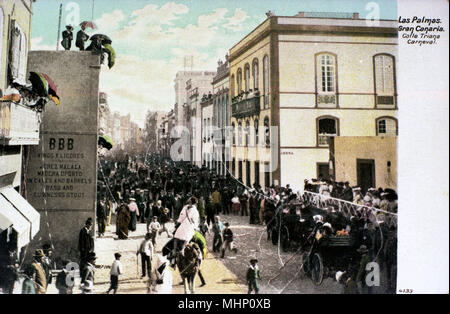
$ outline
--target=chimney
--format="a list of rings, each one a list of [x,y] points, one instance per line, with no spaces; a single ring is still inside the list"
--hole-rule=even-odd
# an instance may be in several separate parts
[[[353,13],[353,15],[352,19],[356,20],[359,19],[359,13],[355,12],[357,13]]]

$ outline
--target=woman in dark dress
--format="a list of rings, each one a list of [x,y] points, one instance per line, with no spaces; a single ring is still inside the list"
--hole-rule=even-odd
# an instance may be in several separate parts
[[[131,215],[127,205],[126,204],[122,204],[119,208],[117,213],[116,230],[116,234],[118,235],[119,239],[126,239],[128,238],[129,226],[131,219]]]

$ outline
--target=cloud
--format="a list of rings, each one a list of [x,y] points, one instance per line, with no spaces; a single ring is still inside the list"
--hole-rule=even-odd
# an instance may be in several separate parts
[[[194,56],[194,70],[216,71],[217,61],[224,58],[229,46],[221,41],[221,36],[234,36],[225,34],[226,29],[238,30],[242,28],[242,23],[250,17],[245,12],[238,8],[231,14],[227,8],[218,8],[205,14],[198,16],[195,22],[187,24],[180,20],[189,13],[189,8],[183,4],[170,2],[160,6],[149,4],[142,8],[134,11],[127,17],[119,10],[104,14],[96,22],[101,29],[107,29],[106,34],[111,37],[117,54],[115,66],[110,70],[106,67],[102,67],[100,85],[101,91],[108,93],[108,101],[112,111],[118,111],[122,114],[130,113],[133,120],[143,127],[146,110],[161,111],[168,111],[172,109],[175,101],[175,95],[173,81],[177,72],[184,69],[184,56]],[[227,37],[225,42],[230,41]]]
[[[94,22],[98,28],[98,29],[94,30],[95,33],[110,34],[118,30],[120,26],[120,23],[124,21],[125,20],[125,16],[122,10],[116,9],[118,10],[112,11],[114,12],[106,13],[102,14],[102,16],[94,21]],[[88,32],[91,29],[87,29]]]
[[[56,50],[56,46],[54,45],[43,44],[43,38],[41,37],[36,37],[31,39],[31,50]]]
[[[236,31],[242,30],[244,21],[251,17],[246,13],[246,12],[239,8],[237,8],[233,16],[229,18],[227,18],[228,22],[228,23],[224,25],[225,28]]]

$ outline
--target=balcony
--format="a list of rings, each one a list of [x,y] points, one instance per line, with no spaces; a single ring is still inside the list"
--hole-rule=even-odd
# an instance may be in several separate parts
[[[11,102],[0,102],[0,144],[9,145],[39,145],[39,113],[25,106]]]
[[[232,116],[237,119],[242,118],[248,116],[259,115],[260,111],[260,99],[259,95],[252,96],[254,97],[238,100],[232,104]]]
[[[334,134],[319,134],[318,137],[318,146],[321,147],[329,147],[332,137],[333,138],[337,136]]]

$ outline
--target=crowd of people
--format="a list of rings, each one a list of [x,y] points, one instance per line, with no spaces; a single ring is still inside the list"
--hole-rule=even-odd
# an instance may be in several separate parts
[[[238,215],[248,217],[249,223],[266,225],[269,240],[273,229],[291,215],[302,217],[302,210],[313,201],[298,193],[294,193],[290,187],[271,186],[263,189],[257,182],[251,187],[247,187],[230,175],[221,176],[205,167],[200,167],[184,162],[177,162],[155,155],[149,155],[130,158],[101,160],[98,168],[97,209],[98,236],[102,237],[110,224],[112,215],[116,214],[116,234],[119,239],[128,239],[131,232],[136,232],[138,223],[146,223],[147,233],[137,253],[141,255],[142,277],[152,276],[151,261],[154,257],[157,238],[164,231],[170,239],[170,244],[157,259],[161,272],[159,276],[167,275],[167,265],[175,265],[175,251],[181,251],[188,242],[196,242],[201,257],[205,258],[207,250],[205,238],[211,229],[213,236],[212,250],[224,258],[227,251],[237,252],[229,222],[222,221],[223,215]],[[326,214],[313,217],[320,229],[313,226],[314,232],[318,230],[325,236],[329,234],[339,235],[358,234],[358,239],[364,239],[358,245],[359,249],[373,259],[377,258],[387,268],[389,287],[395,289],[396,267],[396,216],[388,214],[397,212],[397,196],[394,190],[370,188],[363,194],[359,187],[350,187],[349,182],[336,182],[319,178],[305,181],[304,191],[319,195],[324,199],[339,199],[359,206],[352,216],[344,215],[335,202],[325,207]],[[90,217],[79,232],[80,273],[83,293],[93,292],[96,256],[94,244],[93,221]],[[52,281],[51,247],[47,245],[34,253],[34,262],[25,270],[24,293],[45,293],[47,285]],[[111,288],[107,291],[117,291],[119,275],[124,271],[117,251],[111,270]],[[249,291],[258,292],[259,269],[254,258],[249,269]],[[63,279],[68,273],[64,267],[55,282],[60,293],[72,293],[71,289]],[[350,291],[348,282],[358,279],[358,274],[347,270],[335,278],[344,284],[346,291]],[[175,222],[175,230],[169,230],[168,223]],[[206,283],[200,271],[202,285]],[[380,234],[384,235],[380,245]]]
[[[294,193],[290,187],[271,186],[264,189],[256,183],[251,187],[245,186],[230,175],[220,176],[205,167],[199,167],[186,163],[178,163],[156,156],[150,156],[145,161],[137,159],[127,159],[123,161],[107,161],[102,164],[99,192],[125,205],[119,207],[117,219],[117,231],[119,238],[127,238],[128,232],[136,230],[135,221],[146,222],[148,227],[157,223],[156,228],[147,228],[153,240],[163,229],[170,236],[175,237],[175,248],[180,237],[185,244],[193,237],[193,233],[186,237],[177,236],[177,232],[171,233],[161,226],[174,219],[179,223],[184,219],[183,210],[193,205],[198,212],[198,221],[195,228],[204,235],[207,230],[213,230],[213,251],[224,257],[227,250],[236,252],[233,239],[233,234],[228,223],[221,222],[220,215],[235,215],[248,216],[250,224],[261,224],[266,225],[269,240],[274,227],[293,208],[296,215],[301,216],[301,208],[310,202],[301,193]],[[351,215],[347,215],[334,203],[325,207],[326,215],[315,218],[320,225],[320,230],[323,234],[344,235],[353,235],[360,240],[357,247],[387,268],[389,289],[395,291],[396,265],[396,247],[397,235],[396,216],[391,214],[397,213],[397,194],[393,189],[369,188],[364,194],[360,187],[351,187],[348,182],[336,182],[320,178],[305,181],[304,191],[312,192],[327,198],[342,200],[359,206]],[[121,214],[127,217],[122,222]],[[353,278],[359,277],[355,273]]]

